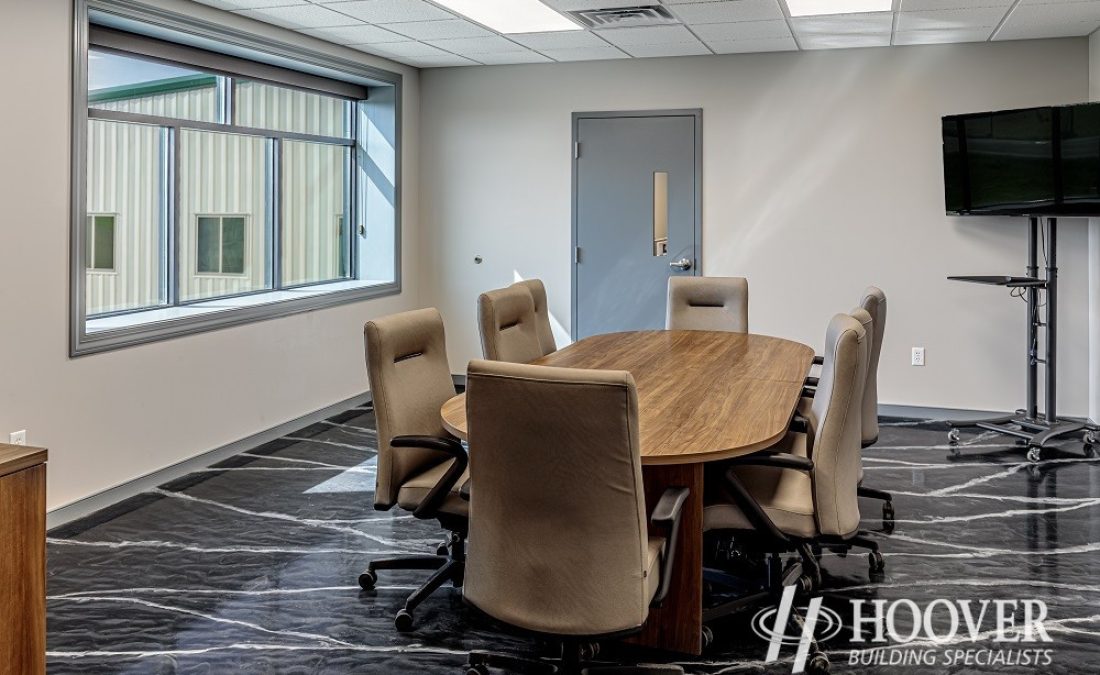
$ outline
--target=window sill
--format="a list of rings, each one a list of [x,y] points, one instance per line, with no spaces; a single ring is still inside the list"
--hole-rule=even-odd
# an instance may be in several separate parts
[[[399,293],[400,284],[389,281],[367,280],[351,280],[237,297],[216,299],[184,306],[160,308],[87,320],[83,331],[76,334],[72,351],[73,356],[100,352],[258,321]]]

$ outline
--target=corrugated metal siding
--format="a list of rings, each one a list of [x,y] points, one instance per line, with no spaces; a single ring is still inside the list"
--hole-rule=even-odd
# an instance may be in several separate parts
[[[268,287],[265,253],[267,249],[266,139],[231,134],[183,130],[180,141],[180,298],[185,301],[243,293]],[[143,125],[90,120],[89,125],[88,213],[116,214],[116,270],[112,273],[87,271],[87,313],[92,314],[160,305],[160,239],[162,206],[160,202],[160,129]],[[289,140],[283,143],[283,285],[338,278],[342,246],[336,227],[345,212],[346,149]],[[331,136],[346,136],[345,102],[300,91],[245,81],[237,85],[237,124]],[[196,270],[196,218],[205,215],[239,215],[247,217],[248,241],[245,275],[199,275]],[[209,119],[206,112],[215,110],[216,89],[205,88],[95,104],[96,108],[191,119]]]
[[[283,193],[283,236],[282,247],[283,283],[288,286],[336,278],[340,275],[341,248],[345,240],[340,235],[340,226],[345,210],[345,184],[349,149],[344,147],[302,142],[287,141],[282,144],[284,185],[296,187]]]
[[[265,264],[267,199],[265,181],[267,140],[257,137],[189,130],[183,130],[181,137],[180,164],[180,201],[179,228],[180,298],[184,301],[243,293],[264,288],[266,272]],[[245,254],[245,273],[241,275],[222,275],[198,274],[196,266],[197,239],[196,235],[197,217],[207,215],[240,215],[246,217],[247,247]]]
[[[345,112],[348,103],[344,100],[297,90],[249,81],[239,81],[236,85],[236,123],[243,126],[336,137],[348,137],[348,131],[346,127]]]
[[[115,214],[115,270],[111,272],[88,270],[86,277],[86,293],[87,313],[92,314],[160,305],[160,249],[162,210],[159,184],[161,177],[161,130],[153,127],[93,120],[89,122],[88,177],[87,209],[90,214]]]
[[[120,100],[90,103],[90,107],[98,109],[144,114],[190,120],[213,122],[217,121],[217,91],[215,87],[203,87],[199,88]]]

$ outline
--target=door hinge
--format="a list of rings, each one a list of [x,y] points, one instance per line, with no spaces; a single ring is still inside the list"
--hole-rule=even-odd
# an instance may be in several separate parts
[[[579,159],[581,151],[581,146],[580,142],[575,142],[574,147],[574,159]]]
[[[581,261],[581,249],[579,246],[575,247],[574,258],[574,262],[579,265]]]

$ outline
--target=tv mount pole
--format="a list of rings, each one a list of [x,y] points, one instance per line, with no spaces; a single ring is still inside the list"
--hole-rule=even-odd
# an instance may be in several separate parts
[[[1085,429],[1085,444],[1090,447],[1100,442],[1098,430],[1084,423],[1057,417],[1057,218],[1048,218],[1044,240],[1045,266],[1043,278],[1039,276],[1040,219],[1034,216],[1029,218],[1027,277],[960,276],[948,278],[953,280],[1025,289],[1028,316],[1027,331],[1026,409],[1018,410],[1012,415],[969,421],[947,421],[950,428],[948,436],[953,452],[959,453],[960,428],[977,428],[1021,439],[1027,447],[1027,459],[1032,462],[1040,461],[1044,450],[1057,438]],[[1042,415],[1038,409],[1038,368],[1043,365],[1045,403]],[[1039,335],[1041,330],[1045,331],[1043,354],[1040,358]],[[1042,291],[1046,297],[1040,302]]]

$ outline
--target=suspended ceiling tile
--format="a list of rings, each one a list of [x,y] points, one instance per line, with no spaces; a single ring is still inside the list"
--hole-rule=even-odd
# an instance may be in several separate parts
[[[712,54],[710,50],[700,42],[693,42],[646,45],[631,45],[622,47],[623,51],[635,57],[663,57]]]
[[[990,28],[963,28],[959,29],[941,29],[900,32],[895,33],[892,44],[899,45],[941,44],[948,43],[982,42],[987,40],[992,32]]]
[[[472,22],[460,19],[450,19],[446,20],[411,22],[385,24],[386,29],[413,39],[422,40],[447,39],[492,36],[492,32],[483,28]]]
[[[732,54],[766,52],[791,51],[799,49],[792,37],[772,39],[746,39],[727,41],[707,42],[708,46],[717,54]]]
[[[326,8],[315,5],[293,5],[259,9],[239,10],[238,14],[291,29],[298,29],[343,26],[355,24],[355,20]]]
[[[782,19],[784,15],[776,0],[720,0],[722,1],[698,2],[670,5],[672,13],[688,25],[714,23],[778,19]]]
[[[685,42],[689,43],[698,41],[687,28],[680,26],[667,25],[664,26],[620,28],[600,30],[596,31],[599,36],[611,43],[618,46],[624,46],[658,44],[668,44]]]
[[[766,20],[729,23],[706,24],[694,27],[693,31],[703,42],[722,41],[729,41],[747,39],[767,39],[788,38],[792,35],[786,20]]]
[[[408,38],[377,26],[361,23],[356,25],[336,27],[309,29],[303,29],[301,32],[314,37],[343,45],[380,43],[406,41]]]
[[[587,47],[606,47],[607,43],[595,33],[590,31],[562,31],[558,32],[552,32],[521,34],[510,35],[511,39],[530,48],[539,50],[548,49],[565,49]]]
[[[427,41],[432,45],[450,52],[468,56],[484,53],[515,51],[520,50],[520,46],[503,37],[496,35],[485,37],[464,38]]]
[[[624,52],[609,45],[601,47],[586,47],[563,49],[548,49],[540,50],[543,54],[557,61],[575,61],[598,60],[630,58]]]
[[[799,42],[803,49],[811,50],[818,49],[825,49],[871,47],[890,46],[891,33],[866,34],[852,33],[845,33],[829,34],[819,33],[806,36],[799,35]]]
[[[349,2],[323,3],[326,7],[363,21],[379,24],[419,21],[454,19],[454,15],[422,0],[356,0]]]

